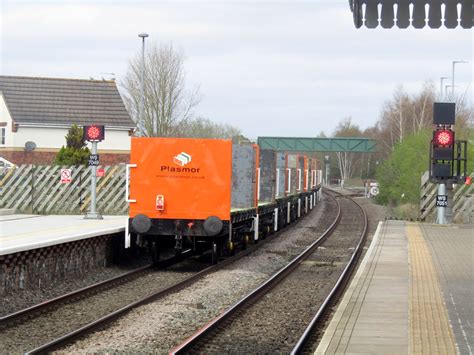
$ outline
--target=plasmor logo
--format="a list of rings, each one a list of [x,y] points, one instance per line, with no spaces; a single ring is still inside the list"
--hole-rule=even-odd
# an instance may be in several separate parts
[[[191,156],[188,154],[184,152],[182,152],[180,153],[174,157],[174,163],[180,166],[183,166],[191,162]]]
[[[188,153],[182,152],[173,157],[173,162],[180,167],[175,167],[166,165],[162,165],[161,168],[161,172],[186,173],[198,173],[200,170],[200,168],[192,167],[194,168],[184,167],[184,166],[190,163],[192,159],[191,155],[188,154]]]

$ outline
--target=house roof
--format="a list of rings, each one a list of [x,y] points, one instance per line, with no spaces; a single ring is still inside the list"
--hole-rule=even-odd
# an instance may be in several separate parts
[[[80,125],[95,124],[100,124],[110,127],[134,128],[135,126],[128,113],[114,81],[52,78],[9,76],[0,76],[0,89],[13,120],[18,124]]]

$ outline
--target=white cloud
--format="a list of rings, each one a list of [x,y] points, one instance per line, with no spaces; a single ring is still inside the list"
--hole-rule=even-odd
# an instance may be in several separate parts
[[[114,72],[119,81],[125,74],[128,62],[142,48],[137,34],[144,31],[149,32],[148,45],[153,41],[172,42],[186,53],[186,67],[190,83],[200,83],[204,99],[198,109],[199,113],[210,118],[239,125],[247,135],[302,135],[321,131],[332,132],[339,119],[350,116],[363,127],[374,124],[384,101],[390,98],[396,86],[403,84],[408,91],[415,93],[426,79],[438,84],[440,76],[451,76],[451,60],[466,59],[472,63],[472,34],[469,30],[355,29],[347,1],[219,1],[108,1],[104,0],[66,1],[2,1],[1,48],[2,70],[3,74],[74,77],[100,77],[101,73]],[[472,64],[456,66],[456,83],[460,92],[467,89],[472,97]]]

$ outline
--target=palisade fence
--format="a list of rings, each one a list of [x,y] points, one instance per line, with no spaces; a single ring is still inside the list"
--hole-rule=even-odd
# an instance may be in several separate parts
[[[84,214],[90,209],[91,191],[91,168],[83,166],[45,166],[23,165],[10,170],[0,180],[0,208],[7,209],[14,209],[21,213],[46,214]],[[125,200],[125,164],[119,165],[102,167],[105,172],[104,176],[97,178],[97,211],[102,214],[115,215],[128,215],[128,204]],[[60,173],[63,168],[71,169],[71,183],[61,183]]]
[[[453,221],[459,223],[474,223],[474,184],[468,185],[462,184],[458,184],[454,186],[453,207]],[[436,221],[436,200],[438,185],[429,181],[429,173],[427,170],[421,178],[420,220],[431,222]],[[474,173],[471,173],[470,177],[474,179]]]

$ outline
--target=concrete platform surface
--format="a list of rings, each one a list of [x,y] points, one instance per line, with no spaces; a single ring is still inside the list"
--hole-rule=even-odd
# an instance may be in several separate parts
[[[369,249],[331,321],[315,353],[318,354],[472,354],[474,338],[473,328],[474,310],[474,226],[445,226],[429,225],[399,221],[380,222]]]
[[[97,236],[125,231],[125,227],[128,217],[124,216],[103,216],[104,220],[94,220],[86,219],[81,215],[52,215],[48,216],[28,215],[8,215],[6,216],[0,216],[0,255],[4,255],[22,251],[34,249]]]

